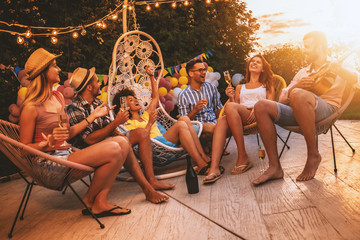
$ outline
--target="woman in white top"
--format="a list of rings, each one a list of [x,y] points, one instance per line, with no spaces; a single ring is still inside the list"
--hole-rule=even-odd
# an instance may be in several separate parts
[[[243,125],[247,125],[256,121],[254,114],[253,107],[258,100],[267,98],[266,99],[275,100],[275,92],[273,80],[273,73],[269,64],[262,55],[254,55],[248,62],[246,70],[245,84],[237,86],[235,91],[231,85],[227,86],[225,93],[229,98],[229,102],[226,104],[224,109],[225,115],[219,118],[215,127],[212,148],[212,163],[208,175],[204,178],[203,183],[212,183],[216,181],[222,176],[219,169],[219,163],[223,150],[227,136],[233,135],[237,145],[238,155],[236,166],[232,169],[231,174],[239,174],[243,173],[252,167],[253,163],[250,161],[245,149],[243,133]]]

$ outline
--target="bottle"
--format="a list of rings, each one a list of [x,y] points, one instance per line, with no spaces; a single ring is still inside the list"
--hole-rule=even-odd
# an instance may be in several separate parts
[[[197,175],[194,170],[192,166],[191,160],[190,156],[187,156],[187,164],[186,179],[186,183],[189,195],[190,194],[194,194],[199,192],[199,188]]]

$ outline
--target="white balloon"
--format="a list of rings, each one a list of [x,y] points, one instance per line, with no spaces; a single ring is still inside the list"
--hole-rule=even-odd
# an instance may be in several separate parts
[[[182,90],[181,88],[177,87],[173,89],[173,95],[177,100],[177,98],[179,94]]]
[[[238,73],[237,73],[233,75],[232,78],[232,85],[235,86],[239,85],[242,80],[244,79],[244,76],[242,74]]]
[[[217,80],[213,80],[211,83],[215,85],[217,88],[219,86],[219,82]]]
[[[206,72],[205,78],[205,82],[211,82],[211,76],[210,72]]]
[[[212,76],[213,74],[213,80],[217,80],[216,81],[220,79],[221,78],[221,74],[218,72],[213,72]]]

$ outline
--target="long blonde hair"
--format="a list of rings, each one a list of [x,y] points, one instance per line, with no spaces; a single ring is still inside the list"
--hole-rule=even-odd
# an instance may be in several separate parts
[[[251,60],[255,58],[255,57],[259,57],[261,59],[263,66],[263,72],[260,73],[259,82],[265,85],[266,89],[269,90],[273,86],[274,82],[274,75],[271,69],[271,66],[261,54],[258,54],[254,56],[250,58],[250,59],[247,63],[245,80],[247,81],[245,82],[250,82],[250,74],[251,76],[249,69]]]
[[[45,102],[51,98],[52,94],[52,87],[50,83],[48,81],[46,77],[46,73],[49,68],[50,64],[42,73],[33,80],[31,82],[27,90],[24,102],[23,103],[21,109],[26,105],[30,104],[32,105],[36,105],[41,104]]]

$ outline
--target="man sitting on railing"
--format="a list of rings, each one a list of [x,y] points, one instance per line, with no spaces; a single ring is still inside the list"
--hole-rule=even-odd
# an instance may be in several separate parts
[[[156,179],[154,173],[153,168],[152,147],[150,142],[149,133],[143,129],[137,129],[127,133],[126,136],[131,145],[138,144],[140,159],[144,167],[145,177],[132,150],[130,152],[123,166],[128,169],[135,178],[144,191],[147,200],[154,203],[161,203],[169,198],[154,189],[161,190],[172,189],[174,185],[161,182]],[[96,107],[103,103],[97,97],[100,93],[100,83],[95,72],[95,68],[87,69],[81,68],[77,68],[74,72],[70,80],[70,84],[75,90],[77,94],[72,103],[67,109],[71,124],[75,124],[87,118]],[[124,111],[118,113],[112,123],[109,115],[97,119],[76,137],[74,138],[73,145],[77,147],[81,148],[109,139],[115,139],[118,137],[126,137],[116,128],[121,124],[127,121],[129,117],[128,111]]]
[[[305,35],[303,39],[303,50],[311,65],[300,70],[295,76],[291,84],[283,90],[279,100],[279,103],[267,100],[261,100],[255,104],[255,114],[257,121],[259,131],[269,158],[269,168],[259,177],[253,181],[253,184],[260,184],[273,179],[283,178],[284,174],[278,157],[277,148],[275,123],[281,126],[299,126],[306,142],[307,148],[307,160],[304,168],[301,174],[297,177],[296,181],[306,181],[312,179],[315,175],[321,160],[321,156],[318,151],[316,141],[316,130],[315,123],[327,118],[335,112],[341,105],[342,98],[346,85],[356,83],[358,78],[358,74],[346,69],[339,64],[334,62],[330,62],[327,56],[328,50],[326,37],[322,32],[314,31]],[[317,95],[313,93],[314,89],[314,80],[323,76],[317,76],[325,69],[329,69],[324,74],[330,73],[334,81],[333,85],[323,93]]]

